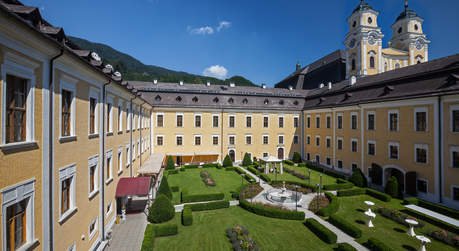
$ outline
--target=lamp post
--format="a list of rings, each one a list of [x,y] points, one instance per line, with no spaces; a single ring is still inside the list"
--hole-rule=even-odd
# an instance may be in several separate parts
[[[277,166],[274,167],[275,175],[275,180],[277,184]]]
[[[310,182],[311,184],[311,179],[310,181],[311,175],[311,169],[308,169],[309,175],[309,185],[311,185]]]
[[[317,211],[319,208],[319,203],[320,195],[319,188],[319,184],[316,184],[317,190],[317,195],[318,193],[316,202],[317,206]]]
[[[320,189],[319,196],[321,191],[322,193],[322,174],[320,174]]]
[[[244,188],[243,185],[244,178],[244,174],[241,174],[241,189],[240,200],[244,198],[242,198]]]
[[[295,199],[296,205],[296,212],[297,210],[298,204],[297,206],[298,200],[298,192],[297,194],[298,185],[293,186],[295,187],[296,195]]]

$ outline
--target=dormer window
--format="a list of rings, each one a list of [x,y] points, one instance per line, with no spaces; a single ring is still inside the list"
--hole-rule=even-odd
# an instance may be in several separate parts
[[[216,96],[213,100],[214,103],[218,103],[219,101],[219,100]]]
[[[268,105],[269,104],[269,100],[267,99],[265,99],[264,102],[265,105]]]
[[[177,96],[176,99],[177,102],[181,102],[182,101],[182,97],[181,96]]]
[[[248,102],[249,101],[245,98],[243,101],[243,104],[247,104]]]
[[[284,100],[280,100],[279,103],[280,105],[284,105]]]
[[[198,103],[198,99],[195,95],[195,97],[193,97],[192,101],[196,103],[197,101]]]
[[[394,90],[394,87],[389,85],[388,85],[384,87],[384,93],[385,95],[389,93]]]
[[[227,101],[231,104],[235,103],[234,102],[234,100],[235,99],[231,98]]]
[[[372,24],[373,21],[371,17],[368,17],[368,24]]]
[[[370,64],[370,68],[375,68],[375,57],[372,55],[371,54],[369,61],[370,61],[369,64]]]
[[[294,105],[298,105],[299,103],[296,99],[293,103]]]
[[[414,28],[417,32],[419,28],[417,24],[415,24],[414,27]]]
[[[160,102],[162,98],[160,97],[162,96],[157,95],[155,98],[156,103],[157,102]]]

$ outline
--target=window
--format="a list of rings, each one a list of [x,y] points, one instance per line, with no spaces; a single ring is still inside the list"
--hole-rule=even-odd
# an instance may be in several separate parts
[[[454,187],[452,188],[453,200],[458,201],[459,201],[459,187]]]
[[[307,135],[307,143],[309,146],[310,142],[310,137],[311,139],[310,135]]]
[[[320,136],[316,136],[316,146],[320,146]]]
[[[376,142],[374,141],[369,141],[367,142],[368,150],[367,148],[368,155],[375,156],[375,152]]]
[[[263,152],[263,157],[265,157],[263,158],[268,157],[268,153],[267,152]]]
[[[118,173],[119,175],[122,171],[122,147],[121,145],[118,149]]]
[[[293,140],[293,144],[299,144],[299,136],[298,135],[294,135]]]
[[[269,144],[269,136],[267,135],[263,135],[263,144],[266,144],[264,145]]]
[[[263,119],[263,126],[264,128],[268,128],[269,126],[269,117],[268,116],[264,116]],[[459,124],[458,127],[459,129]]]
[[[389,159],[398,159],[399,153],[399,144],[397,143],[389,143]]]
[[[123,106],[121,102],[121,100],[118,106],[118,117],[117,115],[118,121],[118,131],[121,132],[122,130],[122,112]]]
[[[415,147],[415,162],[417,163],[426,164],[427,162],[427,152],[428,146],[426,145],[416,144]]]
[[[352,163],[351,166],[351,170],[354,171],[358,169],[358,165],[356,163]]]
[[[337,119],[337,129],[342,129],[343,127],[343,116],[342,114],[338,114]]]
[[[131,128],[131,115],[132,117],[131,109],[129,108],[127,108],[127,115],[126,117],[127,121],[126,125],[127,123],[127,130],[129,131]]]
[[[427,130],[427,108],[416,108],[415,111],[415,131],[420,132],[428,131]]]
[[[230,128],[234,128],[235,126],[235,117],[234,115],[230,115],[229,118],[229,126]]]
[[[90,127],[89,132],[91,134],[95,134],[96,132],[96,110],[97,100],[94,98],[90,98],[89,103],[90,101],[90,106],[89,121],[90,125],[88,126]]]
[[[106,164],[106,181],[107,183],[111,181],[112,177],[112,160],[111,151],[107,153]]]
[[[107,120],[106,131],[108,132],[112,132],[112,105],[111,103],[107,103]]]
[[[375,57],[374,56],[370,56],[369,60],[370,68],[375,68]]]
[[[356,70],[356,62],[355,58],[352,58],[351,65],[351,69],[352,71]]]
[[[284,126],[284,117],[280,117],[282,116],[278,117],[278,126],[279,128],[283,128]]]
[[[137,113],[137,129],[139,129],[141,125],[141,115],[140,108]]]
[[[294,128],[298,128],[299,126],[299,117],[295,117],[293,118],[294,120],[293,119]]]
[[[5,131],[5,143],[10,143],[17,142],[26,141],[26,113],[27,107],[26,105],[28,93],[27,86],[27,80],[17,77],[11,75],[7,75],[6,94],[6,108]]]
[[[178,146],[182,146],[183,144],[183,136],[176,136],[176,145]]]
[[[162,114],[157,114],[156,121],[156,126],[159,127],[163,127],[164,123],[164,115]]]
[[[97,231],[97,225],[98,217],[97,217],[90,223],[89,228],[89,239],[91,240],[95,235]]]
[[[214,135],[213,137],[212,135],[212,139],[213,145],[218,145],[219,143],[219,137]]]
[[[367,115],[367,130],[375,130],[375,112],[368,112]]]
[[[136,156],[136,146],[134,142],[132,145],[132,152],[133,160],[135,160]]]
[[[310,158],[310,153],[306,153],[306,160],[308,160],[309,162]]]
[[[389,111],[389,130],[392,131],[398,131],[398,111]]]
[[[351,139],[351,151],[353,152],[357,152],[358,150],[358,144],[357,139]]]
[[[317,115],[316,118],[316,128],[320,128],[320,116]]]
[[[427,180],[417,179],[417,191],[423,193],[427,193],[427,181],[425,181]]]
[[[322,163],[320,161],[320,156],[318,155],[316,155],[315,158],[316,163],[318,164]]]
[[[282,135],[278,135],[278,144],[284,144],[284,136]]]
[[[337,142],[337,146],[338,150],[342,150],[343,148],[343,139],[342,138],[338,138]]]
[[[214,115],[212,116],[213,122],[213,127],[219,127],[219,117],[218,115]]]
[[[331,165],[331,160],[328,156],[326,159],[326,165],[329,166]]]
[[[131,161],[130,150],[131,152],[129,144],[126,144],[126,166],[127,168],[130,164]]]
[[[401,67],[400,63],[396,63],[395,65],[395,69],[399,69]]]
[[[201,127],[201,115],[195,115],[195,127]]]
[[[66,90],[62,90],[61,94],[62,96],[62,106],[61,110],[62,112],[61,116],[62,124],[62,130],[61,135],[64,136],[70,136],[71,134],[71,112],[72,96],[72,92]]]
[[[450,161],[452,168],[459,168],[459,146],[452,146],[450,149],[451,160]]]
[[[337,163],[338,168],[341,169],[343,168],[343,164],[342,160],[338,160]]]
[[[89,159],[89,197],[91,197],[97,192],[98,188],[98,173],[97,169],[98,163],[98,157],[96,156]]]
[[[454,107],[452,111],[451,112],[452,127],[452,131],[455,132],[459,132],[459,107]]]
[[[331,137],[326,137],[326,147],[329,148],[331,147]]]
[[[357,129],[357,125],[358,121],[357,120],[357,114],[355,113],[351,113],[351,129],[355,130]]]
[[[310,116],[307,116],[307,128],[311,128],[311,120]]]
[[[197,135],[195,135],[194,138],[194,143],[196,146],[200,146],[201,144],[201,136]]]
[[[248,135],[246,135],[246,143],[247,145],[251,145],[252,140],[252,136]]]
[[[164,142],[164,139],[162,135],[160,137],[159,134],[156,138],[156,145],[159,146],[163,146]]]
[[[6,242],[7,250],[17,250],[27,242],[27,233],[26,235],[27,228],[26,226],[27,222],[26,211],[28,203],[28,200],[23,200],[20,202],[7,207],[6,212]]]
[[[176,117],[176,126],[179,127],[183,127],[183,114],[177,114]]]
[[[235,136],[234,135],[230,135],[229,138],[229,145],[234,145],[235,143]]]
[[[251,128],[252,126],[252,117],[250,116],[246,116],[246,126],[247,128]]]
[[[328,115],[326,117],[326,128],[329,129],[331,128],[331,117],[332,116]]]

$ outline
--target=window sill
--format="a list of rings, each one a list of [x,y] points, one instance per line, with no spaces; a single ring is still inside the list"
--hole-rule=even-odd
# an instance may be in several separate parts
[[[37,239],[35,239],[30,242],[26,243],[21,247],[18,249],[16,250],[18,251],[22,251],[31,250],[37,246],[38,246],[39,242],[39,240]]]
[[[122,134],[123,133],[122,129],[121,131],[118,131],[118,134]]]
[[[106,136],[113,136],[113,132],[108,132],[107,131]]]
[[[66,212],[59,218],[58,223],[62,224],[64,222],[77,211],[78,208],[76,207],[73,208],[66,211],[68,212]]]
[[[0,149],[3,151],[21,150],[25,150],[29,148],[37,148],[38,146],[38,142],[36,141],[27,141],[23,142],[17,142],[0,145]]]
[[[113,177],[110,177],[109,179],[105,181],[106,185],[107,185],[113,181]]]
[[[116,173],[119,175],[121,175],[123,172],[123,170],[120,170]]]
[[[89,194],[88,198],[90,199],[94,198],[97,193],[98,195],[99,190],[97,190],[99,189],[95,190]]]
[[[59,141],[60,143],[64,143],[68,142],[75,141],[77,140],[77,136],[61,136],[60,138],[59,136]]]
[[[97,133],[95,134],[89,134],[88,137],[90,139],[94,138],[98,138],[99,136],[99,134]]]

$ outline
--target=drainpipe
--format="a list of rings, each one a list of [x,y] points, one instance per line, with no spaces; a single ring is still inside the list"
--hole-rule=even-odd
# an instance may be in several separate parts
[[[108,79],[110,80],[102,86],[102,114],[101,119],[102,125],[101,136],[102,152],[101,157],[102,155],[101,162],[101,192],[100,190],[101,198],[101,205],[100,209],[101,215],[101,242],[105,241],[105,217],[104,219],[105,212],[105,208],[104,204],[105,196],[104,192],[105,190],[105,156],[105,138],[106,134],[105,119],[106,94],[106,86],[110,84],[112,79]]]
[[[140,130],[139,134],[140,132],[140,142],[141,144],[139,145],[140,149],[139,148],[140,152],[140,159],[139,157],[140,163],[139,168],[143,167],[142,166],[142,156],[143,144],[144,142],[142,140],[142,133],[143,121],[144,119],[142,115],[140,118],[140,124],[139,126]],[[142,106],[147,102],[143,102],[140,106],[140,114],[144,114],[142,112]]]
[[[130,177],[133,177],[132,173],[133,159],[133,151],[132,133],[134,128],[133,127],[133,110],[132,112],[133,106],[133,99],[134,101],[137,97],[136,93],[135,95],[134,93],[134,98],[131,98],[130,101],[130,110],[131,114],[130,119],[130,155]]]
[[[443,173],[442,160],[443,156],[442,147],[442,123],[443,119],[442,112],[442,108],[441,103],[442,97],[441,94],[438,98],[438,109],[439,117],[438,122],[439,132],[439,141],[438,139],[439,150],[438,150],[440,155],[438,159],[439,173],[438,172],[439,180],[439,203],[443,203],[443,181],[442,177]]]
[[[50,251],[54,250],[54,244],[53,236],[54,231],[53,226],[54,226],[53,213],[53,202],[54,204],[53,195],[53,181],[54,183],[53,174],[53,144],[54,140],[53,133],[53,124],[54,118],[53,114],[54,114],[53,108],[54,88],[54,61],[58,58],[62,56],[65,50],[61,48],[59,54],[51,58],[50,62],[49,77],[49,109],[50,113],[49,126],[49,166],[48,171],[49,185],[48,190],[49,188],[49,197],[48,201],[49,205],[49,220],[48,224],[49,230],[49,247],[48,245]]]

